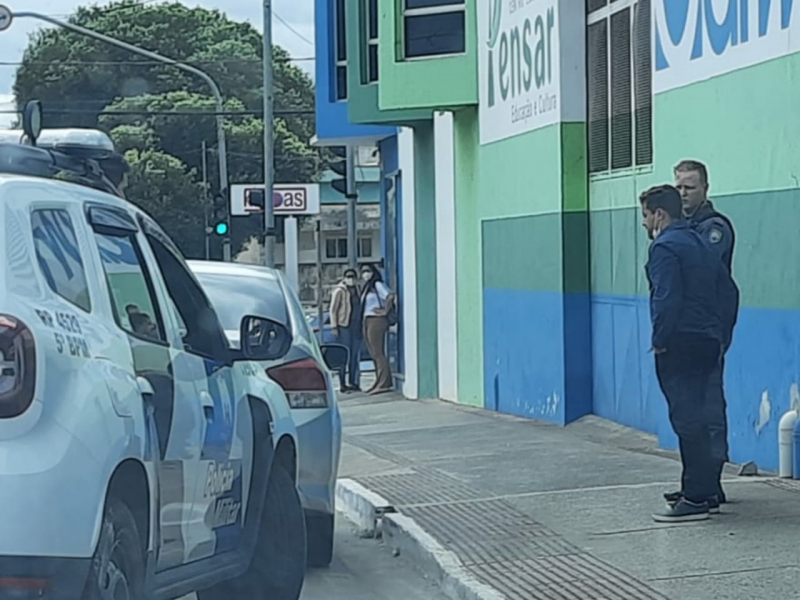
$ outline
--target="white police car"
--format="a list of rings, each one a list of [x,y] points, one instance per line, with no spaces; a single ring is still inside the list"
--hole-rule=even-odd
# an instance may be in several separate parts
[[[296,488],[297,435],[283,392],[254,361],[282,357],[291,345],[291,335],[283,325],[256,316],[242,319],[241,350],[231,350],[213,308],[171,241],[147,215],[117,196],[51,178],[55,172],[68,172],[86,182],[113,190],[99,165],[112,155],[110,146],[99,152],[57,144],[57,135],[49,149],[0,142],[0,240],[3,250],[0,286],[0,599],[89,600],[173,599],[197,590],[200,600],[297,600],[303,583],[306,551],[303,513]],[[25,122],[29,140],[36,139],[36,119],[27,111]]]

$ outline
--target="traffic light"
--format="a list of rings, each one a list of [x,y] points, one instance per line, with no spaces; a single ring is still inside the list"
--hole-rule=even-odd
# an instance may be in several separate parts
[[[331,181],[332,187],[341,194],[347,196],[347,190],[348,186],[347,181],[348,172],[347,165],[347,148],[344,146],[335,146],[330,148],[331,153],[337,158],[329,162],[330,169],[342,177]]]
[[[226,236],[229,232],[229,214],[227,193],[223,192],[216,195],[215,194],[213,208],[213,231],[216,236]]]

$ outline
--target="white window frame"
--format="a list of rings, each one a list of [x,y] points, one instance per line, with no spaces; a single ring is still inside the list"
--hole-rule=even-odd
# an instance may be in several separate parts
[[[607,5],[588,14],[586,18],[586,36],[590,26],[604,20],[608,21],[606,41],[606,48],[608,64],[607,106],[609,111],[608,154],[608,169],[590,173],[590,178],[606,178],[632,172],[648,172],[653,170],[653,159],[651,155],[651,163],[644,165],[636,165],[637,136],[635,112],[636,106],[636,70],[634,45],[635,35],[635,21],[634,16],[635,6],[641,0],[617,0],[613,2],[609,1]],[[610,20],[611,16],[627,8],[631,8],[630,29],[631,48],[630,55],[631,79],[631,95],[630,99],[631,113],[632,165],[628,167],[612,168],[613,133],[611,127],[610,111],[612,110],[612,85],[610,75],[610,67],[612,63],[611,38],[611,27]],[[588,78],[587,74],[587,103],[588,101]],[[651,145],[652,143],[652,126],[651,122]],[[652,90],[651,92],[651,107],[652,105]]]
[[[406,56],[405,38],[406,22],[406,17],[438,15],[439,14],[462,13],[466,13],[466,0],[461,0],[459,4],[449,4],[409,9],[405,5],[407,0],[401,0],[403,8],[402,11],[402,36],[403,60],[408,61],[413,61],[433,59],[444,57],[457,56],[463,56],[466,52],[466,29],[467,25],[465,16],[465,49],[461,52],[411,57]]]

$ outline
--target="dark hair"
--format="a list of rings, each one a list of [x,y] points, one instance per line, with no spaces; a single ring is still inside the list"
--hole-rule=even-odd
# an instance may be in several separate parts
[[[674,173],[683,172],[699,172],[703,184],[708,184],[708,173],[706,165],[702,162],[690,159],[686,159],[679,162],[674,168]]]
[[[369,284],[371,285],[377,282],[383,282],[382,276],[380,272],[374,265],[370,264],[366,264],[361,267],[362,272],[367,270],[371,271],[371,278]]]
[[[673,219],[680,219],[682,216],[682,201],[680,192],[671,185],[666,184],[651,187],[641,193],[639,199],[641,204],[646,207],[649,211],[654,212],[658,209],[662,209]]]
[[[351,268],[347,268],[344,272],[343,276],[346,277],[350,276],[357,277],[357,275],[358,275],[356,270]]]

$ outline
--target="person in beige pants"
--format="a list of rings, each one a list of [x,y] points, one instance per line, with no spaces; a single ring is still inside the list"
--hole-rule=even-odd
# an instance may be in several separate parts
[[[395,296],[384,283],[378,270],[370,265],[364,265],[361,271],[364,286],[362,292],[362,301],[364,324],[364,339],[369,353],[375,363],[376,378],[375,383],[366,393],[377,394],[393,391],[393,381],[390,364],[385,351],[386,338],[390,325],[389,316],[395,306]]]

